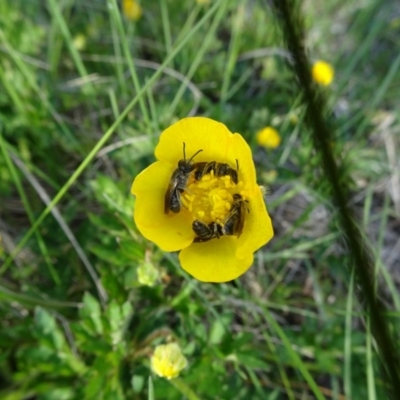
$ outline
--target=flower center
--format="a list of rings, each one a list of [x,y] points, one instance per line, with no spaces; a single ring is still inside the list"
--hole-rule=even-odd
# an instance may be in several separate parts
[[[213,169],[209,174],[203,175],[200,180],[196,180],[193,172],[190,176],[187,183],[187,190],[182,194],[181,199],[184,206],[191,214],[194,220],[199,220],[205,224],[209,224],[215,222],[222,224],[231,209],[233,201],[233,194],[239,193],[245,201],[246,197],[243,188],[243,182],[234,183],[229,175],[219,176],[215,176]]]

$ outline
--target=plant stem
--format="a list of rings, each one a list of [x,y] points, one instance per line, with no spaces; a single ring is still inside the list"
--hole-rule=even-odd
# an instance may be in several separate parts
[[[351,260],[348,264],[349,270],[354,265],[357,278],[362,290],[362,296],[370,315],[371,329],[379,349],[380,354],[392,386],[392,397],[400,399],[400,372],[397,351],[390,333],[388,324],[383,315],[387,309],[376,295],[374,288],[374,262],[367,244],[362,235],[353,211],[349,205],[349,189],[347,184],[341,176],[339,167],[334,157],[332,144],[333,134],[324,117],[325,101],[316,87],[312,80],[309,63],[304,46],[304,31],[299,2],[292,0],[274,0],[274,4],[281,23],[283,32],[287,47],[292,54],[293,68],[298,80],[299,87],[303,94],[303,100],[306,106],[305,122],[309,126],[316,150],[320,153],[324,173],[330,183],[331,195],[338,209],[339,220],[344,233],[344,238],[346,242]]]
[[[194,393],[190,387],[186,385],[186,383],[181,379],[179,378],[175,378],[171,380],[170,381],[175,388],[179,390],[188,400],[200,400],[200,398]]]

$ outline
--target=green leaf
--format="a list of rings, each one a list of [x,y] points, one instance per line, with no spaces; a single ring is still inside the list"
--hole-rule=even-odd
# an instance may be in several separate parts
[[[103,324],[101,318],[101,308],[99,303],[96,298],[89,293],[85,292],[83,300],[83,306],[79,311],[82,318],[93,328],[94,332],[100,335],[103,333]]]
[[[36,328],[37,328],[37,332],[43,335],[44,336],[49,336],[56,328],[56,323],[54,317],[44,309],[41,307],[36,307],[35,312],[35,318],[34,320]]]
[[[124,328],[127,322],[127,319],[130,315],[132,311],[132,308],[129,302],[124,303],[121,307],[114,299],[109,305],[106,314],[108,322],[110,326],[110,334],[113,347],[114,346],[121,342],[124,332]]]
[[[135,260],[143,260],[144,258],[144,251],[143,246],[136,242],[131,239],[129,240],[119,240],[119,244],[122,252],[124,255],[130,259]]]
[[[123,214],[127,215],[131,215],[133,207],[133,199],[129,195],[129,193],[126,187],[119,187],[117,183],[111,178],[107,176],[103,175],[97,175],[95,180],[91,180],[90,185],[94,192],[97,199],[105,205],[112,210],[117,211]]]
[[[253,369],[261,369],[265,371],[271,370],[270,369],[270,365],[260,357],[260,354],[256,352],[250,352],[246,353],[236,353],[236,356],[239,363],[244,366]]]
[[[145,379],[143,376],[139,375],[133,375],[131,379],[131,386],[134,392],[137,393],[141,393],[143,389],[145,383]]]
[[[60,350],[64,348],[65,344],[65,339],[62,331],[58,327],[54,317],[45,309],[40,307],[36,307],[35,312],[35,322],[36,332],[38,336],[56,350]]]
[[[209,337],[209,343],[212,344],[217,344],[221,342],[225,333],[225,325],[223,320],[218,319],[216,320],[215,320],[211,327]]]
[[[101,259],[107,262],[116,266],[125,266],[131,263],[131,259],[128,258],[123,254],[116,248],[107,248],[102,245],[93,245],[89,247],[89,250]]]

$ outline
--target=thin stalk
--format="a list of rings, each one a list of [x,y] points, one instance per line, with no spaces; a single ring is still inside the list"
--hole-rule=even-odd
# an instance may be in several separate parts
[[[149,376],[148,383],[148,400],[155,400],[154,393],[154,389],[152,380],[151,376]]]
[[[353,269],[351,276],[348,290],[346,310],[345,323],[344,350],[344,393],[347,399],[352,399],[352,386],[351,382],[352,370],[351,364],[352,358],[352,318],[353,302],[354,280],[354,271]]]
[[[116,26],[115,19],[111,13],[109,13],[111,29],[112,38],[115,57],[115,69],[119,87],[122,93],[123,98],[127,98],[127,89],[123,69],[123,64],[119,61],[123,59],[121,50],[117,27]]]
[[[26,66],[24,61],[19,53],[15,51],[9,42],[2,29],[0,27],[0,40],[7,52],[26,80],[31,89],[34,91],[45,107],[52,116],[57,123],[62,132],[68,140],[74,144],[77,151],[82,153],[81,147],[79,146],[79,142],[69,129],[43,92],[36,81],[36,77],[31,73],[30,69]]]
[[[59,3],[54,0],[48,0],[49,7],[50,11],[59,27],[64,38],[66,44],[73,60],[75,64],[80,76],[83,78],[88,76],[88,73],[86,69],[78,51],[75,47],[73,43],[73,39],[69,30],[66,22],[60,11],[59,7]],[[84,92],[92,95],[95,91],[93,85],[89,79],[83,87]]]
[[[57,300],[36,298],[32,296],[23,293],[19,293],[8,288],[0,284],[0,300],[8,301],[11,302],[15,301],[26,306],[33,308],[37,306],[42,306],[46,308],[52,309],[57,308],[79,308],[82,306],[80,303],[66,302]]]
[[[171,30],[169,22],[168,8],[167,3],[165,0],[159,0],[161,11],[161,15],[163,28],[165,43],[166,53],[168,54],[171,52],[172,48]],[[172,60],[171,66],[173,67],[173,62]]]
[[[375,377],[373,363],[372,339],[370,319],[371,318],[367,317],[366,324],[367,329],[366,330],[366,372],[367,378],[368,396],[368,400],[377,400],[376,394],[376,390]]]
[[[291,342],[282,329],[270,313],[266,308],[264,314],[266,319],[270,325],[272,330],[276,332],[276,333],[283,342],[284,346],[288,353],[295,366],[302,375],[305,380],[309,386],[310,389],[318,400],[325,400],[325,397],[318,386],[310,373],[306,367],[297,353],[293,350]]]
[[[129,71],[132,79],[135,90],[137,94],[141,92],[142,88],[141,88],[139,80],[134,62],[129,46],[128,37],[125,31],[117,2],[116,0],[110,0],[111,6],[108,8],[112,18],[114,19],[116,27],[118,30],[122,48],[125,58],[128,64]],[[145,101],[144,96],[139,96],[138,100],[143,117],[146,123],[147,129],[150,129],[151,124],[148,111],[146,105]]]
[[[200,400],[200,399],[193,391],[182,379],[178,377],[178,378],[171,379],[170,382],[179,392],[189,400]]]
[[[263,332],[263,336],[271,352],[277,359],[277,364],[280,375],[284,386],[286,390],[287,397],[291,400],[295,400],[295,398],[292,389],[290,385],[290,382],[286,373],[284,366],[281,365],[280,359],[277,355],[277,351],[275,346],[272,341],[269,334],[267,332]]]
[[[223,77],[223,81],[221,91],[221,95],[220,99],[221,103],[225,103],[227,99],[227,96],[231,79],[236,62],[238,57],[239,51],[239,42],[243,26],[245,14],[246,0],[244,0],[237,8],[237,14],[233,17],[232,25],[231,40],[229,46],[228,55],[225,69]]]
[[[333,133],[325,120],[324,113],[326,108],[325,101],[313,83],[310,71],[310,64],[304,48],[304,27],[299,4],[296,0],[274,0],[275,7],[280,19],[287,47],[292,54],[294,71],[304,97],[306,122],[310,128],[316,150],[320,153],[322,166],[326,177],[330,184],[331,195],[338,209],[339,220],[349,252],[349,269],[354,265],[356,275],[362,290],[362,296],[366,303],[366,309],[370,311],[371,325],[371,330],[378,346],[380,355],[391,383],[392,395],[395,399],[400,399],[400,366],[398,362],[400,358],[387,322],[383,314],[387,309],[375,294],[374,285],[374,263],[367,243],[363,238],[354,213],[349,204],[349,189],[346,181],[345,183],[340,174],[338,165],[334,157],[333,146]]]
[[[214,39],[214,35],[217,29],[220,25],[220,22],[225,14],[225,11],[228,4],[227,0],[222,1],[222,5],[216,15],[203,41],[202,45],[198,51],[195,58],[192,63],[186,75],[186,81],[182,83],[175,96],[168,110],[168,114],[174,114],[176,108],[179,102],[180,102],[189,82],[193,76],[197,69],[204,56],[204,55],[211,43]]]

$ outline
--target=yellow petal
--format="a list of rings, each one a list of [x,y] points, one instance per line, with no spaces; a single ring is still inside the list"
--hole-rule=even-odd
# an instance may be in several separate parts
[[[227,154],[227,158],[231,164],[236,165],[236,159],[238,160],[239,168],[239,180],[243,181],[246,190],[252,192],[257,188],[256,181],[256,173],[251,150],[248,144],[240,134],[235,134],[231,136],[230,145]]]
[[[155,162],[139,174],[134,181],[132,187],[131,191],[136,197],[134,215],[134,219],[137,226],[143,236],[157,244],[163,251],[176,251],[188,246],[194,240],[194,234],[191,227],[191,219],[187,211],[183,209],[180,213],[176,214],[172,213],[164,214],[164,200],[170,179],[174,169],[170,164],[166,164],[162,162]]]
[[[183,143],[186,143],[186,158],[189,159],[199,150],[204,150],[194,158],[194,162],[214,161],[221,162],[231,161],[235,167],[235,158],[227,161],[228,144],[233,135],[223,124],[205,117],[189,117],[181,120],[172,125],[162,132],[159,142],[155,150],[155,155],[157,159],[171,164],[176,168],[177,162],[183,158]]]
[[[151,358],[151,366],[153,371],[158,375],[165,378],[170,379],[177,377],[183,368],[184,369],[187,365],[187,360],[182,353],[180,347],[175,343],[168,343],[170,344],[161,345],[157,346]]]
[[[194,243],[180,252],[179,257],[182,268],[198,280],[205,282],[216,282],[214,283],[226,282],[235,279],[244,273],[252,265],[253,259],[253,253],[243,254],[243,257],[239,259],[236,255],[236,245],[237,239],[232,237],[223,237],[219,239],[214,239],[204,243]]]
[[[246,212],[244,225],[242,235],[237,240],[235,253],[237,258],[244,258],[247,254],[252,253],[270,241],[274,234],[271,220],[267,211],[260,187],[258,189],[248,203],[249,212]]]

